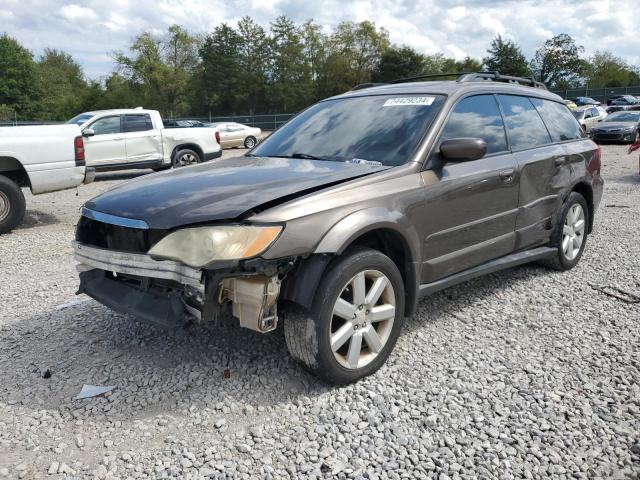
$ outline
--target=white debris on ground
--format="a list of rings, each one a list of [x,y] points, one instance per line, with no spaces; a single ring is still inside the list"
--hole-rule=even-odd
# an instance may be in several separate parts
[[[78,286],[70,244],[80,205],[89,198],[131,177],[133,173],[100,174],[97,182],[79,189],[27,198],[27,221],[13,233],[0,239],[0,477],[15,478],[343,478],[371,480],[389,478],[638,478],[640,471],[640,307],[595,291],[588,283],[613,286],[638,295],[640,291],[640,183],[636,158],[624,154],[625,146],[603,146],[606,192],[582,261],[575,270],[560,274],[534,266],[517,268],[459,285],[422,301],[415,316],[409,320],[388,364],[373,376],[347,388],[330,388],[304,372],[289,357],[281,335],[261,335],[229,325],[217,333],[202,328],[165,332],[109,310],[93,301],[70,302]],[[74,400],[83,384],[118,385],[113,391],[88,399]]]

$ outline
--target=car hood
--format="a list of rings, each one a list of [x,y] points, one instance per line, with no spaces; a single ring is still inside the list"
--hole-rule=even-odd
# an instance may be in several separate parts
[[[624,129],[631,128],[638,125],[637,122],[606,122],[601,124],[593,128],[599,131],[607,131]]]
[[[236,219],[251,211],[259,211],[313,191],[390,168],[380,165],[364,165],[329,161],[257,157],[237,157],[146,176],[126,183],[96,197],[85,204],[86,208],[109,215],[145,221],[151,229],[170,229],[181,226],[205,222]]]

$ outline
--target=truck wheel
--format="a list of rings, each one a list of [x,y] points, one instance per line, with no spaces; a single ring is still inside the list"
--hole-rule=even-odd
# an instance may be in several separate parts
[[[252,149],[256,144],[257,142],[255,137],[251,136],[248,136],[244,141],[244,147],[248,149]]]
[[[291,355],[313,374],[332,384],[349,384],[375,372],[381,367],[389,356],[400,333],[404,314],[404,288],[401,275],[393,261],[381,253],[372,249],[359,248],[348,251],[329,268],[320,284],[310,312],[294,307],[285,311],[284,328],[286,342]]]
[[[21,222],[24,216],[26,208],[25,198],[19,186],[7,177],[0,175],[0,234],[9,232]]]
[[[585,248],[588,234],[589,224],[588,207],[583,196],[576,192],[572,192],[561,208],[552,232],[550,246],[557,249],[553,256],[540,262],[543,265],[553,269],[563,271],[572,269],[579,261]]]
[[[182,149],[177,152],[174,158],[173,163],[174,168],[186,166],[196,164],[201,162],[201,159],[198,153],[190,149]]]

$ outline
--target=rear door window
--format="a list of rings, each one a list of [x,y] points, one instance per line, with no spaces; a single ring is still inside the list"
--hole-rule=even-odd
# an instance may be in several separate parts
[[[584,134],[580,124],[565,105],[552,101],[535,98],[530,98],[544,122],[554,142],[559,142],[583,138]]]
[[[504,125],[497,103],[493,95],[478,95],[462,99],[454,108],[445,126],[441,137],[441,141],[457,138],[479,138],[485,141],[487,145],[487,155],[494,153],[507,151],[507,144]]]
[[[533,104],[528,97],[509,95],[497,95],[505,117],[505,122],[507,129],[510,146],[512,150],[521,150],[549,144],[552,142],[551,138],[541,118]]]
[[[151,119],[149,114],[130,114],[124,116],[124,132],[137,132],[151,130],[153,129]]]

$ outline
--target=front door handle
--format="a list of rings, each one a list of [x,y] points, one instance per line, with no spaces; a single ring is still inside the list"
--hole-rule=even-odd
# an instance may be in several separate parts
[[[568,157],[562,156],[560,157],[556,157],[554,161],[555,165],[559,167],[560,166],[562,166],[568,163],[567,158]]]
[[[114,141],[118,141],[123,140],[123,137],[117,137],[113,138]]]
[[[501,180],[504,182],[508,183],[513,182],[515,175],[515,169],[508,169],[506,170],[500,171],[499,175]]]

